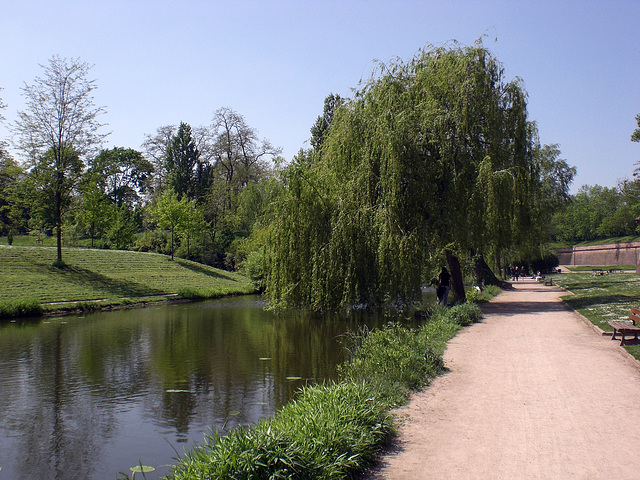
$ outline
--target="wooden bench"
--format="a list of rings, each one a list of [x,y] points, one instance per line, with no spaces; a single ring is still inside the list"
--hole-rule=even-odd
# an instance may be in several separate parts
[[[621,334],[621,340],[620,345],[624,344],[626,335],[634,335],[635,339],[639,341],[638,335],[640,332],[640,310],[635,308],[631,308],[631,312],[629,316],[631,322],[623,321],[609,321],[608,324],[614,329],[612,339],[616,339],[617,334]]]

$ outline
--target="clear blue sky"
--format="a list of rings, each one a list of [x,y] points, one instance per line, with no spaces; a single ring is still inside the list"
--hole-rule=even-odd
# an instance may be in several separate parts
[[[248,124],[282,150],[287,161],[308,143],[310,127],[322,110],[325,96],[332,92],[348,97],[361,79],[370,77],[376,59],[386,62],[395,57],[408,59],[426,44],[440,45],[454,39],[467,46],[485,34],[483,42],[504,65],[507,79],[522,77],[529,93],[529,118],[538,122],[542,144],[558,143],[564,159],[579,170],[572,191],[584,184],[614,187],[619,179],[630,177],[640,157],[640,144],[629,141],[640,109],[640,2],[636,0],[469,1],[443,0],[378,1],[244,0],[3,0],[0,8],[0,96],[9,107],[2,113],[10,124],[24,105],[20,88],[42,73],[42,67],[53,56],[78,57],[94,66],[90,75],[97,80],[95,103],[106,107],[108,113],[101,118],[112,132],[106,145],[139,148],[145,137],[159,127],[184,121],[195,127],[209,124],[216,109],[227,106],[244,116]],[[6,126],[0,128],[0,140],[9,138]]]

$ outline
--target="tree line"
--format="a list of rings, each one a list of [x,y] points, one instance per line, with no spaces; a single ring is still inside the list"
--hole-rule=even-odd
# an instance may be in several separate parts
[[[555,214],[551,224],[553,240],[560,243],[572,244],[613,238],[628,237],[635,237],[640,235],[640,227],[636,221],[640,216],[640,183],[637,179],[620,181],[617,186],[610,188],[597,185],[584,185],[578,189],[577,193],[570,198],[566,205]]]
[[[584,185],[579,188],[576,194],[571,196],[555,213],[550,224],[550,235],[553,240],[560,243],[570,244],[623,237],[635,237],[640,235],[640,160],[635,166],[631,179],[627,178],[620,180],[616,186],[611,188],[597,185]],[[631,141],[640,143],[640,113],[635,118],[637,125],[631,136]]]
[[[276,306],[307,306],[319,310],[357,305],[408,304],[419,298],[421,288],[445,264],[451,269],[455,299],[464,300],[464,276],[473,275],[477,284],[501,282],[494,274],[513,262],[528,262],[548,255],[547,241],[571,233],[566,220],[583,199],[593,207],[595,197],[604,199],[607,189],[581,191],[574,197],[568,191],[577,170],[562,159],[558,145],[540,145],[536,123],[527,117],[527,94],[520,79],[505,80],[502,64],[479,42],[472,46],[450,45],[423,48],[413,58],[383,64],[346,99],[332,93],[326,97],[323,111],[311,128],[310,148],[301,150],[287,165],[269,141],[261,140],[241,115],[226,107],[215,111],[210,126],[192,128],[188,123],[161,127],[146,137],[140,151],[124,147],[101,149],[104,108],[94,106],[90,97],[96,82],[87,80],[89,66],[78,59],[51,58],[44,77],[23,88],[27,104],[12,127],[13,140],[26,160],[21,163],[11,158],[4,143],[0,155],[0,228],[3,235],[40,232],[56,235],[60,262],[62,239],[83,238],[93,246],[154,251],[191,258],[204,263],[231,269],[241,264]],[[624,223],[637,214],[631,200],[636,183],[630,182],[619,192],[625,191]],[[615,215],[604,214],[611,225]],[[592,224],[583,231],[598,231]]]
[[[266,196],[276,166],[281,163],[280,149],[259,138],[256,130],[249,126],[243,116],[229,108],[215,110],[210,126],[192,128],[187,122],[159,127],[155,133],[146,135],[140,151],[127,147],[101,148],[107,135],[100,120],[107,110],[93,103],[92,93],[96,86],[95,80],[89,80],[90,65],[78,59],[65,59],[54,55],[43,68],[43,75],[22,88],[26,105],[11,128],[11,142],[21,154],[20,161],[11,157],[7,141],[0,144],[0,234],[12,238],[20,234],[56,235],[57,263],[63,265],[62,244],[75,244],[82,239],[95,247],[124,249],[129,248],[175,254],[219,267],[233,268],[235,264],[234,245],[247,236]]]

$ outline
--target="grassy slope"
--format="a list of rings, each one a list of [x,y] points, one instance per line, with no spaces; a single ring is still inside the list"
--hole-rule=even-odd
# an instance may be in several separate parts
[[[612,237],[604,239],[588,241],[578,242],[580,243],[564,242],[554,242],[549,245],[552,247],[567,247],[578,246],[601,245],[605,244],[626,243],[640,241],[640,236],[626,236],[624,237]]]
[[[570,291],[572,295],[562,297],[564,301],[590,320],[594,324],[605,331],[613,331],[607,322],[611,320],[627,320],[631,307],[640,307],[640,275],[629,273],[616,273],[605,276],[592,277],[589,273],[577,273],[567,274],[563,274],[554,276],[554,281]],[[640,344],[624,347],[635,357],[640,359]]]
[[[0,246],[0,301],[33,300],[43,303],[50,302],[107,299],[115,299],[123,297],[143,297],[174,293],[187,289],[198,290],[211,296],[253,292],[253,288],[249,280],[243,276],[181,259],[172,260],[168,257],[152,253],[68,248],[63,249],[63,259],[68,267],[60,269],[51,266],[57,253],[54,247],[38,247]]]

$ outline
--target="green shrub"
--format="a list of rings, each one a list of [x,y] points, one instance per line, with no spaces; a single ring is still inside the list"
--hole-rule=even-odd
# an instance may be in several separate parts
[[[353,381],[366,381],[374,384],[380,398],[391,407],[406,401],[410,392],[423,386],[433,377],[438,374],[441,363],[429,345],[428,338],[417,335],[416,331],[405,328],[396,323],[392,323],[381,329],[370,332],[363,332],[360,336],[354,335],[351,359],[338,367],[339,373],[343,378]]]
[[[247,283],[243,286],[233,289],[222,286],[217,288],[209,288],[187,287],[181,288],[178,292],[178,296],[182,298],[194,300],[214,299],[228,295],[239,294],[248,294],[255,293],[255,290],[252,284]]]
[[[42,306],[37,300],[16,300],[14,301],[9,300],[0,302],[0,318],[26,317],[29,316],[41,316],[44,310]]]
[[[482,312],[476,303],[468,302],[466,303],[458,304],[450,308],[449,314],[452,320],[462,326],[467,326],[479,321],[482,317]]]
[[[273,418],[261,421],[253,428],[241,428],[233,430],[227,437],[221,437],[215,434],[208,436],[204,445],[196,447],[172,472],[174,479],[217,478],[286,479],[294,478],[317,479],[345,478],[348,473],[361,469],[371,462],[377,452],[393,432],[391,419],[385,408],[375,401],[372,391],[365,383],[341,382],[303,388],[298,398],[288,404]]]
[[[182,298],[195,300],[202,299],[211,298],[208,297],[206,292],[202,289],[197,288],[193,287],[184,287],[178,291],[178,296]]]
[[[250,253],[249,253],[244,261],[241,265],[241,270],[244,275],[250,278],[255,287],[260,291],[264,290],[265,286],[264,256],[260,251],[255,251]]]
[[[482,292],[477,286],[475,286],[466,291],[466,301],[468,302],[472,302],[476,303],[481,300]]]

